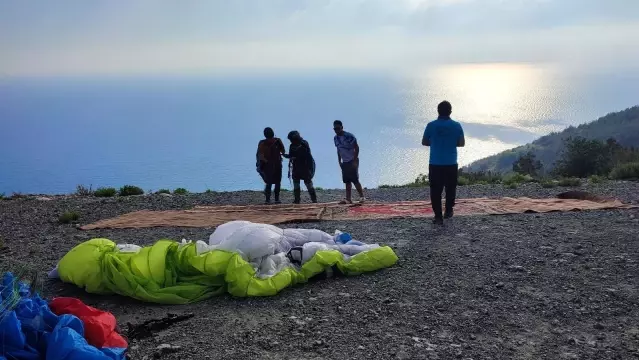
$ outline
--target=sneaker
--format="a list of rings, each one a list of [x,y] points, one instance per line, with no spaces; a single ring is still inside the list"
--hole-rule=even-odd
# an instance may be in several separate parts
[[[364,197],[360,197],[358,202],[361,204],[365,202],[366,200],[366,198]]]
[[[449,219],[453,217],[454,213],[453,209],[448,209],[450,210],[446,210],[444,215],[444,219]]]
[[[340,204],[352,204],[352,201],[351,200],[343,199],[343,200],[338,203]]]
[[[443,225],[444,223],[444,222],[443,218],[439,217],[437,217],[433,219],[433,224],[436,225]]]

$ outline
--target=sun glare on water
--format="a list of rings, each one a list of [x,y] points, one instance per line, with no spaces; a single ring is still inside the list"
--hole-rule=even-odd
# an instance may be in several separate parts
[[[459,162],[461,166],[519,145],[520,143],[501,139],[498,131],[506,131],[540,135],[553,130],[546,122],[560,105],[561,101],[560,92],[553,80],[553,69],[549,67],[529,64],[474,64],[452,65],[426,69],[412,74],[406,77],[401,88],[404,104],[404,131],[410,139],[411,149],[393,147],[383,155],[383,171],[380,175],[380,182],[389,181],[401,173],[404,182],[411,180],[419,174],[427,172],[428,150],[418,145],[427,122],[435,118],[437,104],[443,100],[451,101],[453,108],[453,118],[467,125],[465,130],[467,142],[466,147],[459,150]],[[399,163],[393,156],[400,156],[406,160]],[[407,152],[411,155],[405,156],[398,155]]]

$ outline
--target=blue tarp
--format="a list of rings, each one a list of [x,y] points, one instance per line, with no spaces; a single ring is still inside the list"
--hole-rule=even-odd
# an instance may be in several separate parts
[[[32,293],[28,284],[18,282],[12,273],[5,273],[0,286],[0,360],[124,360],[126,348],[107,348],[99,349],[88,344],[84,336],[84,324],[77,316],[65,314],[60,316],[53,314],[45,300],[41,299],[37,293]]]

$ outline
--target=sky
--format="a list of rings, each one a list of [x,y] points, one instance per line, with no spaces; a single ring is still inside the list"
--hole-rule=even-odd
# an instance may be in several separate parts
[[[576,68],[614,68],[639,65],[639,1],[633,0],[254,0],[55,0],[0,0],[0,76],[30,76],[153,73],[177,73],[287,69],[383,69],[400,71],[438,64],[513,62],[555,63]]]

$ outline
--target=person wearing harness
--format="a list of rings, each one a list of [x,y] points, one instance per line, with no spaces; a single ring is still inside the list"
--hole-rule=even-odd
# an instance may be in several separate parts
[[[273,129],[268,127],[264,129],[264,139],[259,142],[256,157],[256,167],[265,184],[264,194],[265,196],[265,203],[269,205],[271,198],[271,190],[273,184],[274,186],[275,203],[280,204],[280,193],[282,173],[282,157],[285,153],[285,148],[283,142],[275,136]]]
[[[291,131],[288,135],[289,142],[291,142],[288,155],[283,155],[290,159],[289,168],[289,178],[292,177],[294,188],[294,203],[299,204],[301,200],[301,192],[300,181],[304,181],[305,184],[313,203],[317,203],[317,196],[312,181],[315,171],[315,162],[308,142],[302,138],[298,131]]]

